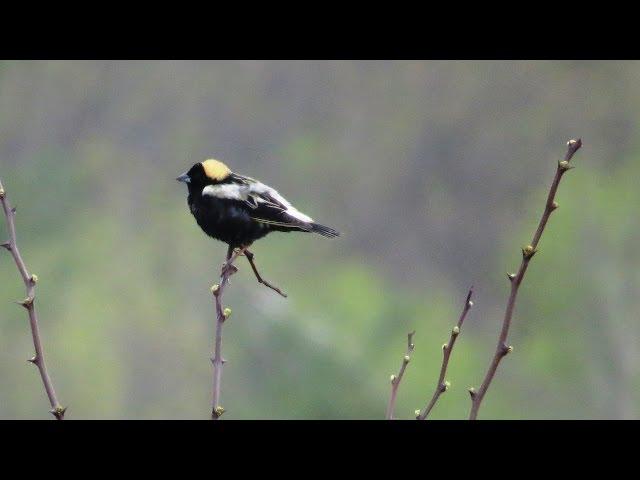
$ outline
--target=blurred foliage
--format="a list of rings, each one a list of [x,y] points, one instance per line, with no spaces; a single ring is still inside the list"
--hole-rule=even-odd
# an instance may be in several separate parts
[[[408,331],[416,329],[416,349],[400,389],[396,415],[407,419],[430,398],[440,366],[441,348],[460,311],[468,286],[475,285],[475,302],[453,354],[448,377],[452,387],[434,409],[433,418],[466,418],[470,406],[466,387],[479,384],[493,352],[508,292],[506,273],[518,267],[520,247],[531,241],[555,167],[569,138],[580,135],[586,143],[558,192],[559,210],[553,215],[522,287],[510,339],[516,351],[503,363],[481,409],[480,418],[631,418],[639,416],[640,359],[638,217],[640,63],[628,62],[253,62],[0,62],[0,175],[17,210],[19,243],[29,268],[39,276],[37,305],[51,374],[70,418],[207,418],[210,407],[214,313],[209,287],[216,280],[226,247],[203,236],[187,210],[185,188],[173,179],[194,163],[208,157],[223,159],[234,169],[274,185],[302,210],[345,234],[333,242],[317,236],[273,234],[255,245],[256,259],[265,276],[290,294],[286,301],[255,282],[247,264],[232,279],[225,301],[235,312],[224,330],[225,366],[222,395],[226,418],[383,418],[389,391],[388,377],[400,366]],[[48,418],[47,402],[35,368],[27,363],[32,347],[25,313],[10,301],[24,297],[23,287],[10,256],[0,254],[0,418]]]

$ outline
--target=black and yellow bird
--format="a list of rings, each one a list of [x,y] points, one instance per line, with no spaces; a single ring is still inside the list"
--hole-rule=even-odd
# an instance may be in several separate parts
[[[253,261],[254,255],[246,249],[255,241],[274,231],[287,232],[313,232],[329,238],[340,236],[338,231],[315,222],[311,217],[302,213],[274,189],[254,179],[234,173],[221,161],[210,159],[192,165],[189,171],[176,179],[188,185],[188,205],[199,226],[208,235],[229,245],[227,257],[229,260],[234,249],[239,248],[248,259],[259,282],[272,288],[284,296],[280,291],[261,278]]]

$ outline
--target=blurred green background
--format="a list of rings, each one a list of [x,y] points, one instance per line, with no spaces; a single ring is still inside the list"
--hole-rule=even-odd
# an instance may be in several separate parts
[[[276,233],[257,243],[253,249],[264,276],[288,292],[288,300],[257,284],[243,260],[224,298],[234,313],[224,329],[224,368],[222,396],[226,419],[383,419],[389,392],[389,375],[398,371],[409,331],[415,329],[416,349],[400,390],[395,416],[408,419],[430,399],[440,367],[441,347],[458,317],[468,286],[475,285],[475,302],[453,354],[448,379],[453,386],[435,407],[432,418],[467,418],[470,404],[466,388],[480,383],[494,350],[508,292],[507,272],[515,270],[537,224],[555,168],[569,138],[581,136],[585,144],[556,196],[561,207],[552,217],[520,292],[510,340],[516,350],[502,364],[480,412],[480,418],[636,418],[640,413],[640,298],[638,118],[640,110],[640,64],[636,62],[357,62],[247,61],[225,62],[0,62],[0,174],[12,203],[18,207],[18,241],[29,268],[39,276],[37,303],[50,372],[69,418],[117,419],[209,418],[215,310],[209,288],[216,280],[226,247],[204,236],[187,210],[185,186],[173,180],[195,162],[212,156],[273,186],[308,214],[344,233],[339,239]],[[11,302],[24,297],[24,288],[9,253],[0,252],[0,418],[49,418],[48,405],[37,369],[26,362],[33,350],[25,311]],[[7,236],[3,218],[0,240]]]

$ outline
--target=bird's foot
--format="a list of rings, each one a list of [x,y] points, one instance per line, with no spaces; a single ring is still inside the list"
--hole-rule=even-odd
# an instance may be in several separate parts
[[[281,289],[271,284],[263,279],[262,279],[257,280],[263,285],[269,288],[277,293],[281,296],[285,298],[287,298],[287,294],[282,291],[281,290]]]
[[[225,262],[222,267],[221,275],[225,275],[228,277],[234,274],[238,271],[237,267],[231,263],[229,263]]]

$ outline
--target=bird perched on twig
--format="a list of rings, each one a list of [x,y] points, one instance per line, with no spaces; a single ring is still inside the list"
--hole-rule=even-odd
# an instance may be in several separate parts
[[[234,173],[221,161],[209,159],[192,166],[188,171],[176,179],[187,184],[189,193],[187,201],[191,212],[199,225],[206,234],[229,245],[227,259],[231,258],[232,251],[237,248],[246,256],[259,282],[264,284],[284,296],[281,291],[261,278],[253,260],[254,255],[247,249],[255,241],[274,231],[287,232],[313,232],[329,238],[340,236],[338,231],[315,222],[312,218],[302,213],[274,189],[254,179]]]

